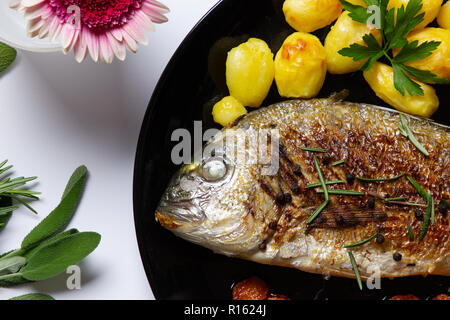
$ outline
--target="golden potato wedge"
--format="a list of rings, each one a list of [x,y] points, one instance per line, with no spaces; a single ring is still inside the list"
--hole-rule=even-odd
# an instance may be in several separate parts
[[[450,29],[450,1],[447,1],[441,8],[438,17],[437,21],[440,27],[441,27],[448,30]]]
[[[245,106],[250,107],[259,107],[267,96],[274,78],[274,67],[273,54],[268,46],[263,40],[252,38],[248,41],[229,51],[226,62],[226,82],[231,95],[238,100]]]
[[[286,21],[291,27],[297,31],[306,32],[312,32],[328,25],[338,18],[343,8],[339,0],[286,0],[283,5],[283,10]]]
[[[241,116],[246,114],[247,112],[246,108],[241,104],[238,100],[231,96],[225,97],[214,105],[212,112],[213,117],[215,122],[225,126],[231,123]]]
[[[422,4],[423,6],[420,12],[425,12],[424,21],[417,26],[414,30],[418,30],[424,28],[434,20],[435,20],[439,13],[443,0],[422,0]],[[406,7],[409,1],[410,0],[390,0],[389,2],[388,9],[395,8],[400,8],[402,5]]]
[[[289,36],[284,42],[277,54],[275,60],[275,79],[279,93],[282,97],[305,98],[310,98],[316,96],[322,87],[325,79],[327,70],[326,61],[326,53],[324,48],[319,39],[313,35],[301,32],[296,32]]]
[[[406,91],[404,96],[394,87],[393,75],[394,76],[393,68],[377,61],[370,70],[364,72],[364,77],[377,96],[390,105],[400,111],[407,113],[424,117],[431,117],[438,108],[439,106],[439,100],[433,87],[429,85],[419,82],[424,92],[424,96],[411,96]]]
[[[450,30],[439,28],[426,28],[412,33],[407,37],[409,43],[416,40],[420,43],[427,41],[437,41],[441,42],[438,48],[428,57],[424,59],[410,63],[407,65],[423,70],[427,70],[442,78],[450,78]]]
[[[338,52],[343,48],[348,47],[355,42],[364,46],[364,43],[362,39],[364,35],[371,33],[381,42],[381,33],[376,29],[370,29],[368,25],[354,21],[349,16],[349,12],[344,11],[338,19],[333,27],[332,27],[325,40],[324,46],[326,51],[328,72],[332,74],[344,74],[354,72],[360,69],[367,59],[359,61],[355,61],[351,58],[343,56]]]

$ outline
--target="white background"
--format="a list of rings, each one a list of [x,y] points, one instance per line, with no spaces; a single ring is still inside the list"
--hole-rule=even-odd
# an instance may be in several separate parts
[[[15,175],[28,176],[38,175],[39,179],[32,189],[42,192],[41,200],[33,203],[40,215],[35,216],[24,208],[17,210],[6,227],[0,234],[0,252],[17,248],[25,234],[57,205],[69,176],[78,165],[85,164],[90,173],[85,194],[70,227],[75,227],[82,231],[97,231],[103,236],[100,246],[81,263],[82,289],[69,291],[66,287],[66,274],[41,282],[10,288],[0,288],[0,300],[31,292],[43,292],[51,294],[57,299],[152,299],[153,295],[144,272],[140,257],[134,228],[132,194],[132,179],[135,152],[142,119],[154,88],[165,66],[180,43],[193,26],[218,0],[162,0],[171,10],[168,23],[156,26],[156,33],[149,34],[150,44],[141,48],[136,55],[128,54],[125,62],[115,61],[112,65],[96,64],[88,60],[81,64],[76,63],[71,53],[67,57],[60,53],[43,54],[19,52],[17,60],[11,68],[0,76],[0,160],[7,159],[15,166]]]

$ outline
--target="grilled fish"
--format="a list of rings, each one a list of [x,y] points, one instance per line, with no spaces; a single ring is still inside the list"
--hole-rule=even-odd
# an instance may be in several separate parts
[[[449,195],[450,128],[424,119],[405,115],[410,129],[430,154],[425,156],[399,130],[399,112],[371,105],[346,102],[338,94],[326,99],[300,100],[288,101],[254,111],[225,128],[212,138],[204,147],[213,151],[198,162],[182,167],[172,179],[155,213],[157,221],[178,236],[224,255],[241,258],[260,263],[296,268],[307,272],[354,278],[355,274],[347,251],[351,249],[363,280],[374,275],[391,278],[415,275],[450,275],[450,224],[447,214]],[[278,156],[278,167],[275,173],[266,173],[268,162],[250,162],[246,159],[254,153],[246,141],[245,148],[228,149],[225,140],[248,131],[257,132],[264,129],[273,130],[279,135],[269,135],[267,144],[276,145],[271,141],[277,139],[277,148],[266,148],[270,157]],[[328,190],[335,189],[357,191],[358,195],[329,194],[330,201],[315,219],[307,221],[325,199],[320,187],[309,186],[320,182],[318,170],[313,162],[316,157],[324,179],[331,182],[337,180],[341,183],[327,185]],[[416,180],[435,200],[434,224],[430,222],[427,228],[422,227],[428,211],[425,201],[408,180],[407,175]],[[350,249],[343,248],[376,235],[376,239]],[[378,179],[400,176],[398,179],[387,181],[365,181],[359,177]],[[423,229],[427,232],[420,241],[419,236]],[[402,198],[387,202],[386,198]],[[238,152],[248,157],[237,157]],[[333,163],[340,160],[345,160],[337,165]]]

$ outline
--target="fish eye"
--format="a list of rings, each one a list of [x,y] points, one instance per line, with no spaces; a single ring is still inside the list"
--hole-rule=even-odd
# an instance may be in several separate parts
[[[227,172],[227,168],[225,164],[222,160],[218,159],[212,159],[205,162],[202,166],[202,168],[203,178],[207,180],[212,182],[217,181],[221,179],[225,176]]]

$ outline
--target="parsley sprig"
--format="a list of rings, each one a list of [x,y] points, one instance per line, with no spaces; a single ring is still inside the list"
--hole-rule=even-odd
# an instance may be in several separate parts
[[[421,0],[410,0],[405,8],[404,4],[398,9],[393,8],[388,10],[389,0],[364,0],[367,6],[378,6],[380,10],[380,32],[382,36],[381,45],[372,33],[367,34],[363,37],[364,45],[354,43],[347,47],[340,50],[339,53],[344,56],[352,58],[355,61],[367,60],[361,68],[364,71],[370,70],[374,63],[383,57],[387,58],[393,67],[394,73],[394,87],[404,96],[406,91],[413,96],[423,96],[424,92],[420,85],[415,80],[440,84],[450,84],[450,79],[439,78],[430,71],[422,70],[407,65],[405,64],[421,60],[431,55],[433,51],[437,49],[441,43],[438,41],[426,41],[420,44],[416,41],[408,42],[407,35],[416,27],[424,21],[424,12],[420,13],[423,6]],[[349,16],[355,21],[362,23],[368,23],[371,19],[373,13],[362,6],[352,4],[344,0],[340,0],[345,10],[349,11]],[[396,50],[397,54],[394,56],[391,50]]]

